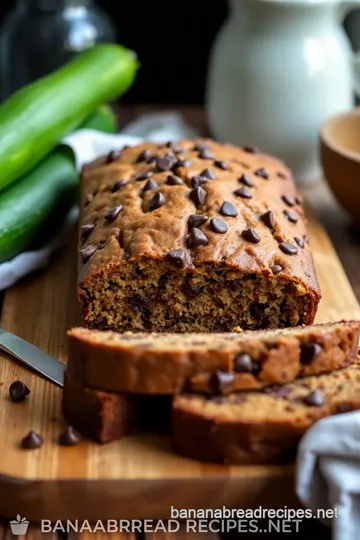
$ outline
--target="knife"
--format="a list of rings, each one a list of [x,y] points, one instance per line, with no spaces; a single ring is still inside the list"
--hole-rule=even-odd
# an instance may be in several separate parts
[[[31,368],[59,386],[63,386],[66,365],[53,357],[45,353],[41,350],[28,342],[0,327],[0,349],[14,357],[27,366]]]

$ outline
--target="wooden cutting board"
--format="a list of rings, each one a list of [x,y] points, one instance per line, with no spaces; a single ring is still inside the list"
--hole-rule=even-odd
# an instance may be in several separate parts
[[[263,466],[229,467],[203,464],[178,457],[172,453],[167,439],[153,436],[134,436],[106,446],[101,446],[85,441],[73,448],[62,448],[57,445],[57,437],[64,426],[60,412],[61,389],[35,375],[3,354],[0,358],[0,514],[4,516],[22,515],[35,522],[41,519],[93,519],[170,518],[170,504],[177,508],[219,508],[223,505],[228,507],[245,508],[261,505],[268,508],[297,505],[293,487],[293,467]],[[46,271],[29,278],[6,293],[2,321],[4,327],[65,362],[67,358],[66,329],[80,321],[75,296],[76,266],[75,241],[69,238],[67,249],[53,260]],[[309,233],[323,296],[317,319],[321,322],[360,317],[359,306],[327,234],[308,208]],[[25,403],[15,404],[8,400],[8,388],[11,382],[19,377],[32,391]],[[40,450],[24,451],[18,448],[19,439],[31,429],[41,433],[46,441]]]

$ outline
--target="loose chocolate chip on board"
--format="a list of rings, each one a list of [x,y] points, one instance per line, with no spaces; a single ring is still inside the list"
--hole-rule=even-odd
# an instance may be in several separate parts
[[[267,172],[264,168],[259,168],[253,173],[257,176],[262,178],[266,180],[270,177],[269,176]]]
[[[210,221],[210,227],[213,232],[221,234],[225,234],[228,230],[228,227],[226,223],[222,220],[218,218],[212,218]]]
[[[34,432],[34,431],[30,431],[27,435],[23,437],[20,443],[21,448],[24,449],[35,449],[40,448],[43,444],[43,439],[41,435]]]
[[[206,235],[199,229],[195,227],[191,229],[188,239],[187,243],[190,248],[194,248],[207,245],[208,243],[208,239]]]
[[[203,185],[208,182],[208,178],[204,176],[197,175],[193,177],[192,176],[191,183],[192,187],[195,188],[200,186]]]
[[[216,394],[223,394],[226,390],[229,385],[233,382],[235,377],[233,373],[221,372],[222,371],[217,371],[211,374],[209,383],[212,391]]]
[[[322,351],[322,347],[317,343],[306,343],[302,345],[301,344],[300,362],[304,365],[308,365],[314,362],[318,356]]]
[[[153,190],[158,188],[158,184],[154,181],[151,179],[149,179],[146,183],[143,189],[143,192],[150,191],[148,190]]]
[[[265,225],[270,229],[273,230],[275,226],[275,219],[274,214],[272,211],[268,211],[261,215],[260,218]]]
[[[282,199],[288,206],[293,207],[295,204],[296,203],[295,198],[287,195],[283,195],[282,198]]]
[[[108,155],[106,160],[108,164],[109,164],[117,160],[121,155],[121,151],[119,150],[112,150]]]
[[[202,225],[208,220],[208,216],[207,216],[195,214],[189,216],[188,225],[189,232],[193,227],[199,228]]]
[[[194,149],[196,151],[208,150],[210,148],[210,144],[206,142],[199,142],[195,144]]]
[[[306,405],[313,406],[322,406],[325,402],[323,394],[317,389],[308,394],[303,400]]]
[[[214,157],[213,153],[209,150],[208,149],[204,149],[199,152],[198,157],[201,159],[213,159]]]
[[[297,223],[298,219],[297,215],[293,212],[288,210],[284,210],[284,214],[288,219],[291,223]]]
[[[146,149],[140,153],[137,160],[139,162],[146,161],[144,162],[149,162],[149,161],[152,156],[152,154],[150,150]]]
[[[250,177],[246,174],[245,173],[240,177],[239,176],[238,181],[248,187],[254,187],[255,184],[254,183]]]
[[[271,270],[274,276],[275,275],[276,275],[280,273],[283,269],[280,265],[273,265],[272,267],[271,265]]]
[[[172,250],[167,253],[166,257],[169,263],[178,268],[184,268],[186,265],[186,252],[183,250]]]
[[[171,170],[171,169],[174,164],[174,160],[170,157],[160,157],[156,159],[156,166],[157,170],[161,172]]]
[[[190,192],[190,197],[195,204],[197,206],[203,204],[205,201],[207,196],[207,192],[200,186],[198,186]]]
[[[238,211],[236,207],[230,202],[229,201],[225,201],[221,206],[220,211],[219,209],[220,214],[221,214],[228,217],[235,217],[238,215]]]
[[[172,168],[174,169],[182,167],[187,168],[191,167],[192,163],[190,160],[184,159],[178,159],[175,163]]]
[[[94,229],[96,224],[90,223],[87,224],[81,226],[81,239],[85,241]]]
[[[262,240],[261,239],[258,233],[253,228],[249,228],[244,230],[243,230],[241,234],[244,239],[249,242],[257,244],[258,243]]]
[[[127,181],[125,180],[119,180],[115,182],[114,182],[111,187],[111,191],[112,193],[116,192],[121,188],[127,184]]]
[[[253,368],[253,365],[251,357],[247,354],[240,354],[235,357],[234,364],[234,371],[237,373],[251,373]]]
[[[152,175],[153,177],[153,171],[143,171],[139,173],[138,173],[135,180],[140,181],[150,178]]]
[[[149,210],[152,211],[157,209],[161,207],[165,204],[166,204],[167,200],[163,194],[159,192],[160,193],[156,193],[149,202],[148,205]]]
[[[83,264],[85,264],[92,256],[97,250],[97,246],[93,245],[88,245],[80,250],[79,253]]]
[[[119,215],[123,208],[123,207],[121,204],[110,209],[104,216],[105,220],[109,222],[110,223],[114,221]]]
[[[62,433],[60,434],[58,438],[58,442],[60,446],[73,446],[79,443],[81,439],[81,438],[80,434],[73,428],[74,427],[68,426],[66,430]]]
[[[218,168],[222,170],[228,170],[229,166],[227,162],[222,160],[215,160],[214,163],[214,165]]]
[[[211,179],[215,179],[216,177],[215,173],[209,168],[205,168],[200,174],[200,176],[207,177],[205,178]]]
[[[249,187],[243,186],[235,191],[234,193],[235,195],[243,198],[250,199],[254,196],[253,195],[248,188]]]
[[[9,395],[11,400],[16,403],[24,401],[26,397],[30,394],[30,391],[26,385],[22,381],[18,380],[12,383],[9,388]]]
[[[290,243],[284,242],[283,242],[279,244],[279,247],[282,252],[288,255],[295,255],[299,252],[298,251],[297,247]]]
[[[169,185],[173,185],[171,186],[177,185],[181,185],[184,183],[183,180],[179,177],[175,175],[170,175],[167,177],[166,184]]]
[[[298,237],[294,237],[295,242],[297,243],[300,248],[304,248],[305,244],[303,239]]]

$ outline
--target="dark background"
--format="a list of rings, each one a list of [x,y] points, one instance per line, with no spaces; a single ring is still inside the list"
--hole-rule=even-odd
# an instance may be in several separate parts
[[[211,44],[227,13],[227,0],[98,0],[97,4],[103,7],[111,17],[117,29],[118,41],[137,52],[142,66],[135,84],[124,100],[128,103],[161,103],[182,104],[203,104],[207,62]],[[15,4],[15,0],[0,0],[0,24],[6,14]]]

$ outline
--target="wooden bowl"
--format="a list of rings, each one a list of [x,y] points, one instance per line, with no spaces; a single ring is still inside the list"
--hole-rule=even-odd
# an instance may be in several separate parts
[[[360,225],[360,108],[356,108],[350,112],[330,118],[323,125],[320,132],[321,144],[321,158],[325,177],[334,195],[341,205],[350,215],[355,224]]]

